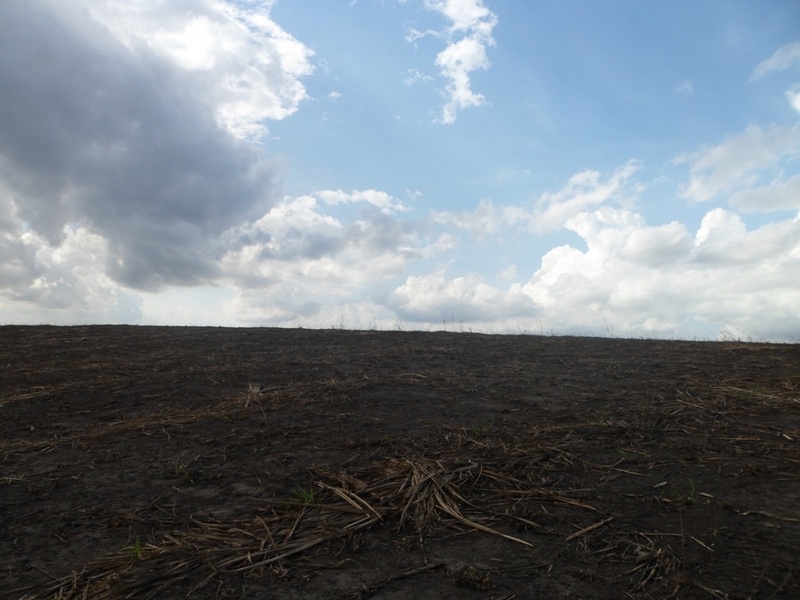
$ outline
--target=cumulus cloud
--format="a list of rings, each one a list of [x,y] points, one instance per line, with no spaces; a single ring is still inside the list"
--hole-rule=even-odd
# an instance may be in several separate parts
[[[485,283],[480,275],[473,274],[446,280],[444,268],[427,275],[408,277],[403,285],[399,286],[388,299],[387,305],[392,308],[401,320],[413,322],[426,322],[430,324],[436,324],[453,320],[478,325],[504,323],[521,316],[528,317],[536,314],[536,307],[532,300],[522,292],[520,286],[516,285],[507,290],[500,290]]]
[[[692,154],[679,157],[673,162],[677,164],[689,164],[691,173],[689,183],[682,188],[683,197],[697,202],[708,201],[721,193],[756,184],[764,173],[772,170],[783,161],[796,157],[800,152],[800,122],[789,125],[774,125],[767,127],[752,125],[742,133],[731,136],[718,145],[709,147]]]
[[[777,50],[768,58],[758,64],[754,69],[751,75],[751,81],[755,81],[769,74],[786,70],[796,64],[800,63],[800,41],[793,41],[783,46]]]
[[[626,210],[603,207],[597,211],[580,215],[569,222],[568,227],[580,235],[589,247],[585,252],[569,245],[555,248],[542,257],[540,268],[521,290],[539,306],[537,317],[548,329],[596,332],[606,327],[621,335],[680,335],[688,329],[701,330],[704,323],[721,330],[727,325],[754,337],[793,340],[800,334],[800,292],[795,283],[800,277],[800,221],[794,219],[767,225],[749,232],[737,214],[721,209],[710,210],[694,235],[678,222],[654,227],[647,225],[641,216]]]
[[[437,222],[466,230],[481,238],[507,227],[525,230],[534,233],[545,233],[561,229],[575,216],[610,202],[627,205],[636,195],[640,187],[632,183],[632,178],[641,168],[639,161],[631,160],[607,175],[593,169],[574,174],[562,189],[556,192],[545,192],[530,206],[515,204],[496,205],[489,199],[481,200],[474,211],[459,212],[453,211],[440,211],[433,214],[433,219]]]
[[[566,229],[573,231],[584,239],[590,252],[601,259],[617,257],[633,262],[647,264],[651,266],[674,262],[677,257],[686,253],[690,247],[690,237],[684,226],[677,222],[655,227],[647,225],[642,216],[632,211],[607,207],[603,207],[595,211],[581,213],[569,219],[565,225]]]
[[[361,202],[365,205],[356,217],[346,220],[339,219],[326,212],[316,198],[328,196],[326,191],[296,198],[286,198],[254,223],[231,232],[236,238],[236,242],[228,244],[252,256],[261,258],[269,256],[283,262],[300,257],[311,261],[298,267],[307,272],[312,269],[318,273],[329,267],[328,278],[342,283],[347,281],[363,283],[381,274],[394,273],[407,259],[422,256],[425,248],[424,226],[418,223],[396,219],[364,198]],[[370,193],[354,192],[354,196],[370,197]],[[263,267],[270,269],[273,265],[264,263]]]
[[[306,196],[285,198],[255,222],[230,231],[225,235],[226,252],[221,261],[223,280],[238,290],[233,305],[238,316],[249,321],[260,318],[284,324],[329,325],[322,317],[335,306],[358,304],[360,295],[386,294],[385,282],[404,274],[411,260],[425,258],[448,247],[450,243],[446,235],[427,234],[422,223],[398,219],[385,207],[397,205],[390,195],[375,190],[355,191],[349,194],[339,191],[323,190]],[[356,216],[346,219],[335,217],[327,209],[342,202],[355,203],[361,208]]]
[[[313,72],[310,60],[313,52],[285,31],[270,18],[270,10],[275,0],[251,0],[246,3],[234,3],[221,0],[195,0],[179,3],[162,0],[146,2],[138,1],[121,3],[102,0],[81,0],[93,17],[102,23],[134,53],[144,47],[176,64],[184,73],[184,79],[193,83],[205,102],[212,106],[218,123],[239,138],[257,139],[267,134],[266,119],[280,120],[294,113],[307,94],[301,78]]]
[[[633,159],[604,178],[600,172],[592,170],[583,171],[571,177],[566,186],[556,193],[546,193],[539,198],[535,204],[533,220],[534,230],[541,232],[552,231],[564,225],[574,216],[605,203],[612,199],[623,200],[622,196],[626,185],[642,165]]]
[[[695,237],[693,259],[703,263],[711,262],[750,266],[760,263],[779,268],[783,265],[792,266],[800,256],[800,218],[780,221],[761,226],[753,231],[748,231],[747,226],[739,215],[718,207],[706,214]],[[799,269],[800,265],[794,264],[794,270]]]
[[[685,337],[689,331],[697,335],[797,341],[800,331],[800,218],[788,219],[749,229],[739,214],[718,207],[707,212],[695,232],[676,221],[659,225],[649,225],[642,215],[628,209],[604,206],[573,215],[563,225],[586,242],[585,251],[568,244],[554,248],[542,257],[533,276],[526,282],[512,282],[505,289],[490,285],[478,274],[448,278],[445,269],[439,268],[426,275],[411,276],[390,295],[388,304],[402,319],[435,327],[444,321],[465,327],[623,335]]]
[[[0,4],[0,86],[5,91],[0,116],[0,177],[4,193],[23,229],[56,251],[71,239],[95,249],[109,278],[134,289],[155,290],[171,285],[199,285],[219,277],[217,237],[230,228],[262,215],[275,201],[280,170],[259,147],[239,140],[259,130],[263,118],[281,118],[295,109],[303,94],[297,77],[308,72],[302,47],[268,20],[269,3],[249,3],[247,9],[211,0],[188,0],[179,6],[169,2],[108,3],[90,0],[75,3],[11,0]],[[103,251],[89,242],[93,235],[103,240]],[[75,232],[89,232],[75,239]]]
[[[441,267],[426,275],[410,276],[390,297],[390,305],[403,319],[435,326],[444,320],[476,327],[581,333],[683,337],[690,331],[708,336],[719,335],[759,339],[796,340],[800,334],[800,237],[800,218],[777,221],[751,230],[737,213],[717,207],[707,212],[696,231],[677,221],[651,226],[640,213],[619,206],[619,197],[638,165],[627,163],[608,176],[593,172],[578,173],[559,191],[543,195],[535,204],[540,214],[558,214],[547,225],[563,227],[580,237],[587,249],[566,244],[552,249],[539,259],[530,257],[539,266],[530,280],[521,282],[512,277],[505,289],[490,285],[478,274],[449,278]],[[534,211],[483,203],[475,212],[439,214],[440,221],[481,234],[478,224],[483,222],[492,236],[502,236],[507,228],[535,230]],[[773,202],[797,202],[794,177]],[[741,196],[741,203],[757,201],[755,197]]]
[[[62,243],[55,247],[33,231],[27,231],[20,221],[12,226],[6,221],[0,237],[0,314],[14,315],[26,321],[39,322],[42,309],[50,315],[50,322],[67,324],[101,322],[123,323],[136,322],[141,318],[141,301],[122,290],[106,275],[105,257],[108,251],[106,240],[84,228],[67,229]]]
[[[485,105],[487,101],[483,95],[472,90],[470,75],[473,71],[489,69],[490,64],[486,49],[495,44],[492,32],[497,23],[497,16],[484,5],[483,0],[425,0],[426,9],[439,13],[448,20],[449,26],[445,32],[418,32],[413,30],[407,39],[412,42],[431,33],[444,37],[448,42],[448,46],[437,55],[435,63],[439,68],[441,75],[449,81],[444,90],[446,101],[440,120],[444,124],[452,124],[457,118],[458,111],[468,107],[475,107]]]

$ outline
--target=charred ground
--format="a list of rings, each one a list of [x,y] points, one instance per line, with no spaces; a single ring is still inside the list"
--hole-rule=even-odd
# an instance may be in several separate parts
[[[82,327],[6,327],[0,334],[0,598],[363,598],[798,598],[800,590],[800,346],[444,333],[98,326]]]

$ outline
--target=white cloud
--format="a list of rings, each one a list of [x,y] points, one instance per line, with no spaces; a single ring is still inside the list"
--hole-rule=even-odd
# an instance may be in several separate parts
[[[506,323],[520,316],[529,316],[536,312],[536,307],[529,297],[523,294],[519,286],[513,286],[508,290],[503,291],[486,284],[480,275],[474,274],[447,280],[443,268],[427,275],[408,277],[403,285],[399,286],[389,298],[387,303],[402,321],[421,322],[436,325],[440,323],[453,321],[476,325]]]
[[[691,97],[694,93],[694,88],[692,82],[688,79],[686,79],[677,86],[676,85],[676,90],[680,93]]]
[[[406,33],[405,40],[410,43],[414,43],[428,36],[439,37],[443,36],[442,32],[434,30],[430,30],[421,31],[414,28],[409,28]]]
[[[785,210],[793,210],[800,211],[800,174],[786,179],[778,178],[766,186],[738,190],[731,195],[730,201],[733,206],[743,211],[750,212],[767,212]]]
[[[440,67],[442,74],[450,80],[447,89],[448,101],[443,109],[442,122],[448,124],[455,122],[459,110],[472,106],[476,107],[484,105],[486,101],[483,95],[472,91],[469,73],[478,69],[488,69],[489,63],[485,46],[483,42],[473,38],[465,38],[450,45],[436,56],[436,64]]]
[[[0,271],[0,310],[7,322],[27,322],[26,316],[33,315],[32,322],[40,322],[34,315],[41,314],[43,310],[49,314],[51,323],[122,323],[137,322],[141,316],[140,302],[122,289],[106,275],[107,244],[103,238],[83,228],[65,230],[64,240],[59,245],[52,245],[45,239],[31,232],[14,235],[7,232],[0,239],[0,256],[4,260]]]
[[[218,0],[189,0],[179,3],[162,0],[119,2],[100,0],[81,0],[93,17],[104,24],[134,53],[140,52],[143,45],[172,61],[181,69],[190,73],[193,86],[203,99],[214,107],[217,121],[237,137],[255,139],[268,134],[265,119],[280,120],[295,112],[301,101],[308,97],[300,78],[311,74],[313,69],[309,61],[313,52],[278,26],[269,16],[273,0],[235,3]]]
[[[531,208],[517,205],[502,205],[496,206],[490,199],[481,199],[474,211],[436,211],[431,214],[432,220],[436,223],[449,226],[468,231],[480,239],[496,233],[503,227],[514,227],[529,228],[533,216]]]
[[[370,204],[380,209],[387,214],[405,210],[404,205],[385,192],[372,189],[367,190],[355,191],[349,194],[340,190],[324,190],[316,192],[313,195],[320,199],[324,203],[329,205],[348,204],[363,202]]]
[[[742,133],[729,137],[721,143],[692,154],[674,159],[676,164],[690,163],[691,177],[689,183],[682,188],[683,197],[696,201],[707,201],[721,193],[756,184],[764,171],[778,166],[781,161],[795,157],[800,153],[800,122],[790,125],[775,125],[765,128],[755,125],[750,126]]]
[[[32,235],[44,238],[48,247],[57,248],[75,231],[86,231],[105,240],[105,275],[132,289],[156,290],[173,285],[192,286],[210,283],[219,276],[219,236],[228,229],[262,215],[275,201],[281,166],[268,158],[262,147],[238,140],[261,130],[263,118],[280,119],[295,110],[304,93],[297,77],[308,72],[307,51],[268,19],[270,2],[235,5],[213,0],[187,0],[181,4],[160,0],[119,3],[83,0],[79,3],[35,0],[0,2],[0,22],[9,25],[0,39],[0,86],[4,91],[0,123],[0,182],[17,218]]]
[[[741,218],[737,214],[718,208],[707,213],[703,219],[695,237],[695,256],[705,262],[723,262],[732,260],[747,238],[747,227]]]
[[[446,32],[439,34],[449,40],[448,46],[437,55],[435,62],[448,83],[444,91],[447,99],[440,120],[444,124],[452,124],[457,118],[458,111],[465,108],[486,105],[486,99],[482,94],[474,92],[471,87],[470,73],[476,70],[487,70],[490,65],[486,51],[487,46],[495,45],[492,32],[497,23],[497,16],[485,6],[482,0],[425,0],[426,9],[440,13],[450,22]],[[407,38],[411,42],[433,33],[412,31]]]
[[[404,84],[409,86],[414,84],[432,81],[433,79],[432,77],[421,72],[416,69],[410,69],[405,72],[403,80]]]
[[[391,294],[389,304],[400,318],[433,327],[445,321],[486,330],[528,330],[566,333],[682,337],[693,335],[712,337],[719,332],[739,331],[741,337],[758,339],[797,340],[800,335],[800,252],[800,218],[776,222],[750,230],[736,213],[719,208],[708,211],[695,233],[678,221],[650,226],[641,215],[631,210],[602,205],[593,210],[588,203],[583,210],[567,218],[563,226],[581,237],[587,247],[585,251],[567,244],[552,249],[541,258],[538,269],[528,282],[515,282],[512,276],[506,289],[491,286],[478,274],[449,278],[442,267],[426,275],[411,276]],[[495,235],[504,236],[503,228],[513,225],[494,214]]]
[[[786,95],[790,103],[791,107],[799,113],[800,113],[800,85],[795,85],[789,90],[787,90]]]
[[[516,265],[510,265],[503,270],[497,275],[498,279],[510,281],[516,279],[517,275],[517,269]]]
[[[562,330],[571,327],[584,331],[596,331],[608,326],[621,335],[682,335],[704,323],[734,326],[757,337],[792,340],[800,336],[800,290],[795,283],[800,280],[800,220],[784,221],[748,232],[742,221],[734,214],[720,209],[710,210],[694,237],[678,222],[656,228],[648,226],[639,215],[617,209],[603,208],[595,213],[582,215],[569,225],[587,241],[588,250],[584,252],[569,246],[554,249],[543,257],[540,269],[524,287],[524,291],[542,308],[539,317],[548,329]]]
[[[483,4],[483,0],[425,0],[426,7],[430,10],[437,11],[451,21],[451,31],[456,32],[476,33],[485,37],[490,37],[492,28],[496,23],[496,16]]]
[[[776,51],[768,58],[757,65],[753,71],[750,80],[755,81],[771,73],[783,71],[788,69],[794,65],[800,63],[800,41],[793,41],[783,46]]]
[[[571,177],[564,189],[554,193],[545,193],[536,202],[533,215],[533,229],[539,232],[556,230],[564,225],[573,217],[583,212],[597,207],[613,199],[624,201],[625,187],[634,174],[642,167],[638,161],[631,160],[604,178],[602,174],[593,170],[583,171]]]
[[[796,40],[785,45],[780,48],[771,56],[757,65],[752,74],[750,80],[751,82],[756,81],[769,74],[787,70],[800,63],[800,40]],[[791,107],[798,112],[800,112],[800,84],[795,84],[786,92],[786,96],[789,101]]]
[[[647,226],[642,216],[629,210],[603,207],[595,211],[580,213],[567,221],[564,227],[576,233],[586,241],[589,251],[601,259],[616,257],[653,266],[672,262],[679,256],[686,253],[691,246],[691,240],[684,225],[677,222],[655,227]]]
[[[562,189],[556,192],[545,192],[531,205],[507,204],[497,205],[488,199],[482,199],[474,211],[439,211],[432,214],[433,220],[437,223],[466,230],[481,239],[508,227],[535,233],[543,233],[555,231],[563,227],[575,216],[610,202],[623,205],[631,203],[640,189],[638,185],[631,185],[632,178],[641,168],[641,164],[633,159],[607,175],[594,170],[587,170],[574,174]]]
[[[744,222],[737,214],[718,208],[706,214],[695,237],[694,248],[692,258],[700,262],[713,262],[740,265],[749,268],[761,262],[770,269],[794,265],[795,269],[800,268],[798,261],[800,257],[800,218],[769,223],[749,232]]]
[[[288,197],[251,225],[229,230],[224,239],[227,250],[221,261],[222,282],[237,290],[232,306],[237,317],[250,323],[262,319],[282,324],[330,326],[321,317],[335,305],[340,312],[346,305],[363,302],[362,294],[386,294],[389,290],[380,291],[387,281],[404,274],[411,260],[423,259],[452,245],[447,236],[426,237],[422,224],[397,220],[386,206],[395,207],[393,199],[385,192],[366,190],[350,193],[326,191],[295,198]],[[360,204],[360,215],[343,221],[326,212],[326,208],[343,202]]]
[[[560,191],[544,193],[530,210],[519,206],[498,206],[483,200],[475,211],[466,213],[439,213],[433,217],[440,223],[472,231],[477,236],[503,236],[508,228],[537,232],[552,231],[562,227],[577,234],[587,245],[586,251],[567,245],[552,249],[542,257],[540,267],[530,281],[503,290],[483,287],[480,297],[463,291],[464,286],[483,284],[482,280],[447,279],[438,271],[422,279],[409,279],[399,292],[404,301],[398,306],[422,322],[435,324],[448,304],[454,308],[454,320],[476,318],[491,302],[499,306],[524,294],[531,302],[513,304],[523,308],[514,318],[527,329],[583,333],[611,333],[630,335],[686,336],[688,332],[738,331],[756,339],[797,340],[800,331],[800,235],[800,218],[765,225],[751,231],[736,213],[719,208],[708,211],[694,234],[678,221],[651,227],[640,214],[624,208],[641,187],[632,179],[641,166],[633,160],[607,175],[590,170],[575,174]],[[744,187],[754,175],[795,156],[800,139],[793,137],[799,126],[766,128],[751,128],[719,145],[692,156],[693,182],[704,176],[703,189],[735,190],[730,202],[745,210],[797,209],[800,176],[786,177],[779,173],[767,187]],[[514,324],[492,311],[495,326],[504,322],[512,330]],[[439,304],[433,301],[437,294],[447,300]]]

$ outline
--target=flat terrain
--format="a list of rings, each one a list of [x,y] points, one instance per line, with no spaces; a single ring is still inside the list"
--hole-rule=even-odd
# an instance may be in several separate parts
[[[800,345],[782,345],[407,332],[97,326],[61,328],[5,326],[0,335],[0,598],[201,598],[550,599],[565,598],[800,599]]]

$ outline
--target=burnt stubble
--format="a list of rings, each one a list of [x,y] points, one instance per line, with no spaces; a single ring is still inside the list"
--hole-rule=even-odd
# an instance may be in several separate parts
[[[751,344],[430,332],[98,326],[4,326],[0,336],[0,598],[292,598],[798,598],[800,590],[800,345]]]

